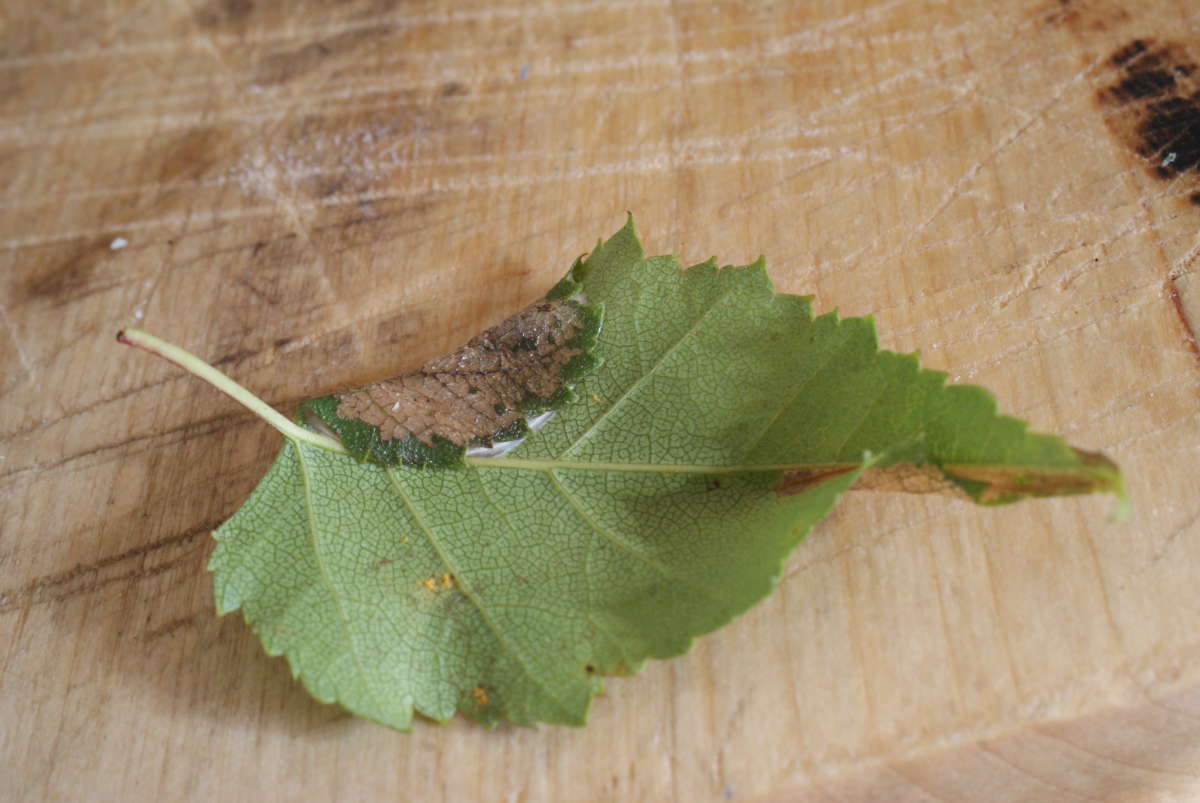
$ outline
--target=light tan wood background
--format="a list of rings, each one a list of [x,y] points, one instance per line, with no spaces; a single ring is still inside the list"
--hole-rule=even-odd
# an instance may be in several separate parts
[[[1191,0],[1008,2],[631,0],[284,3],[261,0],[13,1],[0,11],[0,797],[9,800],[985,800],[1200,800],[1200,416],[1200,371],[1189,321],[1200,321],[1200,208],[1195,170],[1162,180],[1120,135],[1122,114],[1096,97],[1114,75],[1108,56],[1137,36],[1173,42],[1200,59],[1200,16]],[[1111,499],[1059,500],[990,510],[942,499],[853,493],[795,554],[775,595],[683,657],[610,684],[586,728],[484,729],[461,720],[398,734],[313,702],[236,616],[216,619],[206,567],[211,531],[239,506],[271,461],[281,439],[230,401],[165,364],[115,344],[116,329],[139,324],[202,355],[282,409],[334,388],[392,375],[446,350],[543,293],[577,255],[621,224],[632,209],[651,252],[746,262],[765,252],[780,289],[815,294],[819,308],[877,316],[883,344],[995,391],[1004,409],[1118,459],[1129,474],[1136,514],[1127,524],[1106,524]]]

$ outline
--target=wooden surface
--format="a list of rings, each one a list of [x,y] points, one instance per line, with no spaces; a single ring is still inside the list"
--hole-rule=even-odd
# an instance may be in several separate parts
[[[290,7],[262,0],[76,3],[15,0],[0,11],[0,797],[9,800],[879,800],[1200,800],[1200,480],[1200,355],[1189,321],[1200,322],[1200,191],[1182,116],[1175,158],[1146,146],[1148,101],[1104,90],[1125,79],[1109,56],[1138,38],[1171,43],[1179,92],[1200,90],[1181,65],[1200,59],[1200,17],[1192,0],[880,2],[311,2]],[[818,308],[877,316],[883,344],[995,391],[1005,410],[1119,460],[1129,475],[1136,514],[1127,524],[1106,524],[1111,499],[1058,500],[985,510],[942,498],[856,493],[794,554],[777,594],[682,657],[610,684],[586,728],[482,729],[464,720],[398,734],[313,702],[236,616],[216,619],[206,567],[211,531],[241,504],[279,448],[278,434],[173,367],[116,345],[115,330],[137,324],[199,353],[277,406],[419,365],[542,294],[578,254],[619,226],[632,209],[650,252],[745,262],[766,253],[780,289],[815,294]]]

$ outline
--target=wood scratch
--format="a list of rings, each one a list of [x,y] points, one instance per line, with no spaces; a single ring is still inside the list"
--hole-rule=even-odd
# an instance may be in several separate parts
[[[20,335],[12,321],[6,306],[0,303],[0,319],[3,323],[6,332],[12,342],[22,368],[25,373],[24,380],[31,381],[37,377],[37,364],[24,349]]]
[[[1166,287],[1167,297],[1172,308],[1182,327],[1184,334],[1184,340],[1194,357],[1200,360],[1200,344],[1197,340],[1197,335],[1181,297],[1174,278],[1167,280]]]
[[[688,75],[690,91],[711,84],[730,84],[761,80],[764,76],[797,73],[798,67],[773,61],[763,64],[761,50],[755,45],[738,48],[689,49],[676,59],[667,54],[574,60],[557,66],[550,75],[565,86],[522,87],[521,94],[574,101],[593,96],[660,94],[665,89],[675,88],[681,66],[711,68],[712,73]],[[250,112],[235,81],[222,90],[227,101],[219,105],[230,113],[215,119],[203,107],[209,105],[214,87],[209,76],[186,79],[174,86],[168,102],[188,111],[184,114],[167,113],[156,96],[148,120],[133,116],[140,106],[111,104],[105,110],[115,120],[95,122],[91,110],[78,109],[50,118],[39,116],[40,125],[67,126],[73,139],[116,135],[123,131],[142,132],[151,123],[158,130],[224,122],[261,123],[290,115],[298,96],[296,88],[288,86],[256,87],[253,101],[265,111]],[[413,79],[411,68],[412,53],[375,62],[380,77],[333,76],[316,87],[305,87],[303,97],[315,108],[327,109],[336,100],[359,100],[365,95],[402,91],[428,94],[442,85],[441,78]],[[872,99],[950,62],[949,55],[934,62],[892,71],[868,89],[839,97],[831,107],[840,110],[863,99]],[[594,82],[581,87],[572,79],[611,72],[623,76],[651,68],[667,72],[668,78],[654,82],[620,80],[617,84]],[[425,102],[392,97],[381,103],[338,107],[341,113],[423,106]],[[827,43],[815,49],[792,45],[772,48],[771,59],[784,59],[801,53],[830,51],[834,45]],[[24,121],[11,124],[19,140],[24,141]],[[920,121],[922,115],[905,115],[904,125]],[[217,49],[214,38],[204,50]],[[189,95],[186,85],[190,83],[196,88]]]
[[[260,187],[272,202],[230,210],[214,209],[204,214],[197,212],[105,224],[101,227],[11,238],[1,243],[0,248],[13,250],[78,239],[117,227],[126,232],[178,227],[194,220],[213,224],[273,215],[281,211],[297,233],[312,245],[311,232],[304,223],[302,212],[312,212],[325,207],[348,206],[426,196],[432,194],[462,194],[484,190],[517,189],[558,183],[579,182],[598,177],[634,176],[668,172],[672,169],[668,152],[633,159],[575,167],[564,170],[476,177],[469,175],[448,179],[430,177],[423,182],[401,190],[384,190],[337,194],[314,201],[304,200],[294,192],[289,193],[280,186],[282,179],[267,173]],[[754,153],[705,153],[682,158],[685,165],[729,165],[747,163],[791,162],[799,152],[787,149]]]
[[[1118,454],[1132,443],[1145,443],[1149,438],[1174,432],[1186,426],[1191,427],[1200,422],[1200,411],[1192,411],[1165,422],[1157,421],[1160,426],[1138,432],[1106,445],[1109,450]],[[1200,449],[1192,443],[1186,443],[1187,439],[1194,439],[1194,430],[1182,433],[1181,440],[1186,444],[1177,451],[1189,458],[1189,462],[1194,462],[1197,453]],[[1158,455],[1171,455],[1174,451],[1159,451]]]
[[[85,564],[80,564],[64,571],[38,578],[18,588],[0,590],[0,614],[27,607],[93,593],[115,583],[135,581],[162,573],[196,558],[198,552],[206,547],[205,537],[220,525],[220,521],[204,523],[181,533],[131,548],[119,554]]]
[[[668,0],[578,0],[571,2],[542,6],[530,6],[524,3],[490,6],[476,9],[460,8],[445,12],[383,14],[352,20],[325,20],[319,25],[292,25],[249,32],[245,35],[216,35],[212,38],[218,45],[243,46],[250,44],[307,41],[324,36],[368,30],[384,25],[409,27],[458,25],[467,26],[504,20],[525,22],[543,18],[560,19],[564,16],[586,16],[601,11],[631,10],[638,11],[669,5]],[[70,63],[108,57],[123,57],[135,54],[173,54],[185,49],[185,45],[195,42],[194,37],[187,36],[180,38],[165,38],[148,41],[123,41],[115,45],[85,49],[69,49],[32,56],[19,56],[0,59],[0,69],[44,66],[59,63]],[[710,0],[680,0],[680,4],[706,6]]]
[[[866,159],[866,150],[842,147],[836,149],[824,146],[787,146],[798,134],[792,131],[760,135],[744,134],[724,139],[712,137],[693,137],[679,140],[616,145],[605,148],[606,155],[639,157],[654,162],[670,160],[676,148],[683,158],[695,163],[712,162],[716,156],[729,156],[728,149],[753,144],[757,153],[740,153],[731,157],[739,162],[803,160],[806,171],[818,163],[847,158]],[[235,183],[254,187],[255,171],[274,169],[273,176],[291,181],[328,176],[342,172],[345,168],[340,164],[290,164],[268,168],[260,154],[245,158],[242,165],[220,175],[172,181],[122,185],[73,191],[64,196],[66,201],[107,200],[122,195],[213,189],[221,189]],[[560,164],[570,159],[572,152],[569,148],[561,150],[531,149],[506,152],[503,156],[488,152],[457,155],[440,154],[430,158],[410,158],[397,155],[402,143],[393,143],[378,159],[369,159],[369,168],[382,174],[394,169],[419,170],[446,167],[461,167],[477,173],[479,168],[494,165],[514,166],[524,163]],[[65,199],[61,194],[30,194],[0,202],[0,209],[19,209],[48,204],[61,205]],[[93,232],[108,231],[111,225]]]
[[[958,179],[950,185],[930,215],[913,227],[896,250],[901,253],[910,250],[912,242],[927,230],[978,175],[982,168],[993,161],[1036,123],[1042,120],[1050,110],[1059,104],[1068,91],[1080,85],[1088,76],[1090,70],[1086,69],[1077,73],[1071,80],[1061,83],[1047,101],[1038,108],[1031,117],[1015,126],[989,149],[987,153],[969,166]],[[967,88],[958,94],[960,98],[971,92],[979,79],[975,78],[967,82]]]
[[[1040,786],[1044,786],[1055,792],[1055,799],[1061,799],[1064,795],[1074,799],[1097,803],[1091,797],[1086,798],[1060,785],[1054,784],[1036,773],[1017,764],[1003,756],[999,752],[988,745],[988,740],[980,739],[973,747],[989,757],[1016,772],[1019,777],[1023,777]]]
[[[1141,574],[1153,568],[1160,563],[1182,535],[1195,533],[1197,523],[1200,519],[1200,512],[1193,512],[1186,520],[1169,531],[1155,549],[1148,562],[1135,573]]]

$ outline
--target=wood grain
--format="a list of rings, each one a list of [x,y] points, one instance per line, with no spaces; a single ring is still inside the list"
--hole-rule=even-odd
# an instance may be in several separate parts
[[[1193,800],[1200,796],[1200,593],[1200,495],[1198,174],[1182,161],[1189,129],[1181,126],[1172,170],[1166,152],[1139,152],[1139,125],[1156,97],[1112,105],[1103,93],[1122,75],[1110,56],[1137,39],[1171,42],[1182,63],[1200,61],[1200,14],[1189,0],[1011,2],[892,0],[797,3],[583,0],[550,3],[212,0],[86,4],[17,0],[0,11],[0,780],[4,800],[418,799],[439,800]],[[1106,524],[1109,500],[1060,500],[989,511],[952,500],[857,492],[794,554],[777,594],[682,658],[611,683],[585,729],[485,730],[462,721],[397,734],[313,702],[236,617],[215,618],[206,562],[212,530],[241,504],[278,449],[278,436],[213,391],[113,342],[116,329],[136,323],[203,355],[277,406],[409,370],[539,297],[580,253],[618,227],[632,209],[651,252],[746,262],[765,252],[781,290],[814,294],[818,308],[876,315],[883,343],[996,393],[1005,410],[1113,457],[1128,471],[1136,513],[1128,524]]]

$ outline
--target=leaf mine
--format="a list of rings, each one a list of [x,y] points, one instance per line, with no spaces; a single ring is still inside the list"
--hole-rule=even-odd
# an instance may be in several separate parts
[[[597,360],[589,353],[600,327],[600,310],[568,298],[547,299],[535,303],[521,312],[475,337],[457,351],[431,360],[417,370],[401,376],[305,403],[302,412],[337,434],[353,456],[387,465],[448,465],[460,462],[466,448],[516,440],[528,433],[528,419],[569,402],[573,384],[595,367]]]

